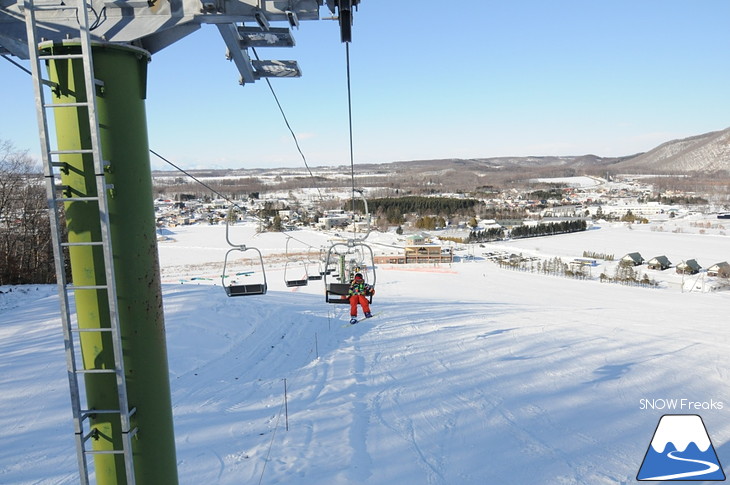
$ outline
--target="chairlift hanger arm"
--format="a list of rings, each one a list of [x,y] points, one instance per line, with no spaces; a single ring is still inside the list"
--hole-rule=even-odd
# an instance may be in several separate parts
[[[231,241],[229,229],[230,225],[230,219],[232,219],[234,214],[238,211],[244,212],[242,208],[236,204],[231,201],[232,204],[228,211],[226,219],[225,218],[226,226],[225,237],[228,245],[234,248],[247,249],[247,246],[244,244],[237,244]],[[260,222],[260,219],[254,216],[254,218]],[[247,217],[251,217],[250,215]]]
[[[331,12],[334,14],[338,11],[338,19],[340,27],[341,38],[341,42],[348,43],[352,41],[353,9],[356,10],[361,0],[327,0],[327,4]]]
[[[353,188],[353,195],[355,192],[359,193],[363,203],[367,226],[364,236],[360,237],[353,236],[353,238],[348,240],[348,245],[353,244],[366,240],[372,231],[371,223],[371,219],[368,206],[367,200],[364,195],[364,189],[357,189]],[[354,217],[355,215],[353,211],[353,234],[357,233],[356,232],[356,227]]]
[[[243,250],[247,249],[245,245],[237,244],[231,242],[229,235],[230,219],[235,214],[235,210],[233,206],[229,208],[228,214],[225,221],[226,222],[225,235],[226,241],[230,246],[234,248],[238,248]]]

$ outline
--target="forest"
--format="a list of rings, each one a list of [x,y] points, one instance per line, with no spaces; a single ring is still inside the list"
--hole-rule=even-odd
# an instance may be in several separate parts
[[[476,199],[443,197],[405,196],[407,197],[379,198],[371,199],[367,201],[369,213],[374,213],[380,217],[385,217],[389,224],[401,224],[404,220],[404,214],[435,215],[446,217],[457,214],[464,215],[473,215],[479,205],[483,203]],[[364,202],[355,200],[355,209],[364,212]]]
[[[26,152],[18,151],[10,142],[0,140],[0,285],[39,283],[53,283],[56,279],[45,188],[40,174],[40,170]]]
[[[587,229],[587,224],[585,220],[575,220],[556,222],[542,223],[534,225],[522,225],[512,228],[510,232],[511,237],[515,239],[520,238],[533,237],[583,231]]]

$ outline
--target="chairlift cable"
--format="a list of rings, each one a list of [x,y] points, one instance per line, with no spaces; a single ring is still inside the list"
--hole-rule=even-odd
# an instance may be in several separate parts
[[[244,209],[232,200],[203,182],[191,174],[167,159],[150,148],[149,152],[156,156],[166,163],[170,165],[193,180],[236,207],[244,211]],[[292,129],[287,119],[282,107],[270,82],[269,79],[265,79],[269,87],[283,117],[286,125],[293,137],[297,148],[312,179],[316,180],[311,170],[301,149],[295,134]],[[0,56],[31,76],[32,72],[4,54]],[[319,187],[315,187],[319,194],[320,200],[324,200]],[[256,49],[252,49],[258,61],[259,58],[255,50]]]
[[[388,244],[380,242],[376,242],[372,241],[374,242],[370,242],[370,244],[384,247],[398,249],[403,249],[403,246]]]
[[[291,126],[281,104],[269,79],[268,78],[264,78],[269,88],[286,125],[286,126],[291,134],[297,149],[310,176],[315,183],[315,187],[319,195],[321,201],[324,200],[320,189],[316,185],[316,179],[308,164],[307,160],[301,148],[296,135]],[[257,60],[260,60],[255,48],[251,48]]]
[[[163,157],[152,149],[148,150],[156,156],[173,167],[214,193],[228,202],[246,214],[245,208],[242,207],[229,198],[217,191],[177,165]],[[298,239],[292,236],[291,237],[287,232],[287,236],[299,242],[308,247],[315,248],[312,245]],[[257,219],[260,220],[260,217],[252,216]]]
[[[176,169],[192,179],[201,185],[225,200],[239,209],[245,212],[245,209],[237,204],[232,200],[211,187],[180,167],[176,165],[159,154],[153,150],[149,148],[149,152],[156,156]]]
[[[26,73],[32,76],[32,72],[31,71],[15,61],[11,59],[7,56],[3,54],[4,55],[0,55],[0,56]]]
[[[209,190],[237,207],[242,210],[245,210],[239,206],[234,202],[230,199],[198,179],[194,176],[165,158],[153,150],[149,148],[149,152],[156,156],[166,163],[170,165],[195,181]],[[32,76],[32,72],[20,64],[14,61],[5,55],[0,55],[3,58],[28,74]]]
[[[281,232],[286,235],[286,237],[300,243],[308,249],[313,249],[316,247],[315,246],[311,244],[301,240],[295,237],[290,235],[290,232],[284,231]]]
[[[352,192],[351,193],[351,205],[354,218],[355,208],[355,185],[354,162],[353,135],[352,118],[351,84],[349,42],[345,42],[346,52],[346,69],[347,87],[348,109],[349,142],[351,177]],[[353,234],[355,230],[355,226],[353,223]]]
[[[179,171],[192,179],[201,185],[239,209],[242,212],[255,219],[260,223],[263,222],[261,218],[255,215],[250,213],[243,207],[239,205],[234,201],[206,184],[196,177],[170,161],[163,157],[152,149],[149,149],[149,152],[153,154]]]

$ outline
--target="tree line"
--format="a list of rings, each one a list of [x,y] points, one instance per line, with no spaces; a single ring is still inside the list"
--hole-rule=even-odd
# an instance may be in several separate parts
[[[56,279],[47,203],[43,179],[39,169],[26,152],[19,151],[8,141],[0,140],[0,285],[55,283]]]
[[[475,230],[470,232],[466,242],[469,243],[475,243],[488,242],[505,239],[505,232],[504,228],[500,227],[493,227],[482,230]]]
[[[510,234],[512,238],[524,238],[575,232],[584,231],[587,229],[587,225],[586,220],[578,220],[544,223],[533,225],[525,225],[517,226],[511,229]]]
[[[454,214],[467,214],[472,215],[476,212],[476,208],[483,203],[476,199],[440,197],[407,196],[405,197],[379,198],[371,199],[367,201],[369,212],[385,218],[390,224],[401,224],[404,220],[404,214],[411,214],[444,216],[448,217]],[[364,213],[364,203],[360,200],[355,200],[355,209]]]
[[[658,287],[658,282],[645,274],[642,275],[641,272],[636,270],[632,266],[618,265],[613,276],[610,276],[605,273],[601,273],[599,277],[600,282],[606,282],[632,286],[651,287]]]
[[[543,260],[537,260],[529,258],[525,258],[520,255],[513,257],[500,259],[498,262],[500,268],[517,270],[526,272],[535,273],[579,279],[588,279],[590,270],[583,266],[574,266],[565,262],[559,257]]]

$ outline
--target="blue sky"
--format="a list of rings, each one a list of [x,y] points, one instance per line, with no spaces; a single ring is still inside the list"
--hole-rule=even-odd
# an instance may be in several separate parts
[[[557,0],[438,2],[431,0],[363,0],[355,17],[351,55],[355,163],[420,159],[542,155],[582,155],[619,156],[646,151],[666,141],[730,127],[730,3],[725,0],[617,0],[613,1]],[[299,167],[303,165],[265,82],[239,87],[237,69],[224,58],[225,46],[214,26],[204,28],[154,56],[149,66],[147,111],[150,148],[186,168]],[[257,49],[261,58],[298,60],[303,71],[302,79],[273,79],[273,84],[311,166],[349,164],[345,59],[336,21],[303,22],[294,35],[298,45],[290,49]],[[36,155],[38,144],[31,80],[28,75],[0,58],[1,102],[0,137]],[[166,166],[153,159],[154,168]]]

